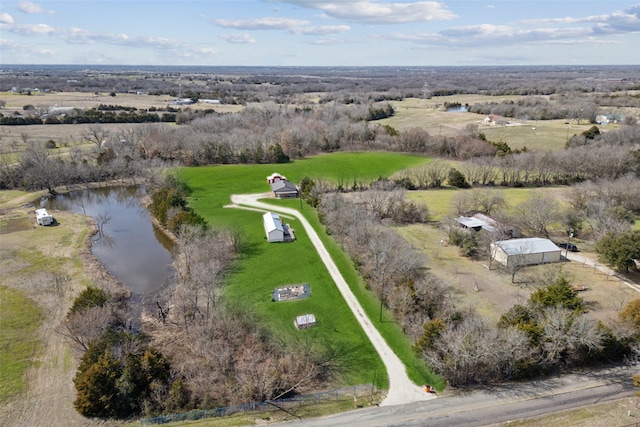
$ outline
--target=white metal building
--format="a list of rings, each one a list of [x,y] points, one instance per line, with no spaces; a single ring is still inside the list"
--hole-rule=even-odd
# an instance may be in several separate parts
[[[267,239],[270,242],[280,242],[284,241],[284,237],[285,233],[283,225],[281,220],[278,214],[272,212],[268,212],[263,215],[263,223]]]
[[[527,238],[498,241],[491,244],[491,252],[494,259],[509,268],[515,265],[520,266],[559,262],[561,259],[561,249],[548,239],[536,238]]]
[[[42,208],[36,210],[36,215],[37,223],[40,225],[44,226],[53,224],[54,220],[53,216],[52,216],[48,213],[46,209]]]

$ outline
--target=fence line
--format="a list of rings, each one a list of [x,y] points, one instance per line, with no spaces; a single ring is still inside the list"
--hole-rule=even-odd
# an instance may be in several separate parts
[[[287,410],[304,405],[309,405],[318,404],[322,402],[337,400],[346,396],[353,397],[355,402],[359,397],[372,396],[377,390],[373,384],[363,384],[320,393],[297,396],[290,398],[261,402],[253,402],[239,405],[203,410],[192,411],[180,414],[174,414],[149,418],[144,418],[140,420],[141,426],[146,426],[157,425],[175,422],[198,420],[217,417],[222,417],[239,413],[249,413],[277,409]]]

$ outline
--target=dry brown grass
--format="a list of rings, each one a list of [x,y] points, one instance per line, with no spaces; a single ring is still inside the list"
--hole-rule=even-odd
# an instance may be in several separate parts
[[[461,306],[474,308],[490,322],[497,322],[502,314],[515,304],[522,304],[526,302],[530,294],[554,278],[564,274],[572,283],[588,286],[588,290],[581,293],[590,315],[610,326],[616,322],[620,311],[625,303],[640,296],[637,292],[631,289],[615,278],[611,277],[597,269],[577,262],[570,262],[526,267],[516,274],[516,284],[511,283],[511,274],[497,268],[494,262],[490,271],[487,262],[471,260],[460,255],[460,249],[454,246],[440,244],[440,240],[447,240],[448,236],[445,231],[434,226],[411,225],[397,229],[401,235],[427,256],[429,260],[428,265],[430,272],[441,279],[452,289],[452,297]]]
[[[30,95],[7,92],[0,92],[0,99],[6,103],[2,112],[6,115],[16,110],[21,111],[25,105],[32,105],[37,108],[47,108],[51,106],[68,107],[75,107],[85,109],[94,108],[101,104],[110,105],[117,105],[141,109],[158,108],[166,108],[177,98],[166,95],[151,95],[117,94],[114,98],[106,92],[101,92],[97,94],[84,92],[61,92],[41,93],[37,95]],[[214,104],[197,103],[187,106],[192,109],[206,109],[211,108],[222,113],[241,111],[244,107],[240,105]],[[177,108],[186,106],[173,106]]]
[[[0,236],[0,286],[18,290],[43,308],[45,317],[38,331],[38,336],[42,350],[26,372],[24,391],[0,406],[0,425],[15,426],[40,426],[97,425],[108,426],[117,424],[110,422],[97,422],[80,416],[72,406],[75,395],[73,381],[79,356],[60,332],[60,327],[76,296],[90,283],[105,287],[112,292],[122,291],[121,287],[105,273],[97,260],[90,254],[88,237],[94,225],[83,216],[61,211],[52,212],[59,225],[39,228],[35,223],[34,207],[17,207],[34,198],[34,194],[1,191],[0,196],[1,205],[0,224],[12,219],[21,220],[22,226]]]
[[[509,422],[496,425],[502,427],[534,427],[543,426],[566,427],[619,427],[636,426],[640,425],[640,412],[637,398],[626,398],[610,402],[595,404],[585,408],[576,409],[533,418]]]

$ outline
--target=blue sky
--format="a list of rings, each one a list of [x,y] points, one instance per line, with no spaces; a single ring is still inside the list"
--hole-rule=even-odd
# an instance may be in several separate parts
[[[640,5],[639,1],[517,0],[418,1],[414,0],[218,0],[200,1],[178,0],[93,0],[71,1],[61,0],[19,1],[3,0],[0,4],[0,64],[106,64],[149,65],[332,66],[383,66],[508,65],[640,64]]]

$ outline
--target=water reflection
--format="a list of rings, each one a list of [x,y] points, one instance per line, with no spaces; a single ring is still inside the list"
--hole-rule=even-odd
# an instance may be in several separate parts
[[[46,207],[53,210],[66,210],[90,216],[99,222],[103,219],[102,227],[103,233],[93,237],[92,253],[105,267],[110,273],[132,291],[134,298],[159,289],[170,279],[172,258],[171,254],[172,243],[166,236],[153,227],[149,211],[140,204],[140,200],[144,195],[144,189],[139,187],[109,187],[105,188],[91,189],[58,195],[55,199],[48,200]]]

